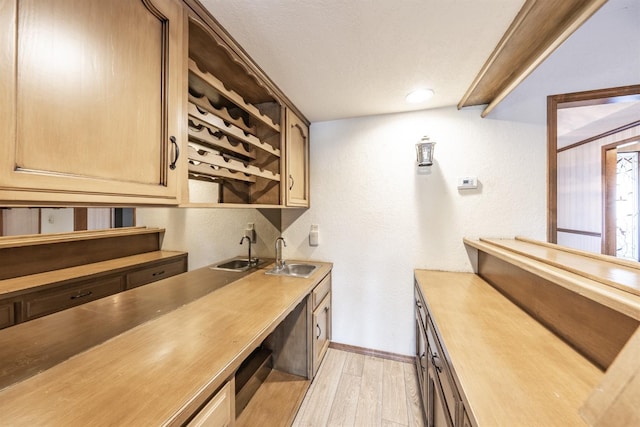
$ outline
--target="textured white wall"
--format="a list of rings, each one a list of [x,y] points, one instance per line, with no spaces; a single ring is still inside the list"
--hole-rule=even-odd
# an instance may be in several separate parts
[[[285,251],[286,257],[328,260],[335,263],[333,277],[333,341],[410,355],[413,351],[412,304],[413,268],[471,271],[471,266],[462,241],[463,237],[524,235],[544,239],[545,221],[545,127],[527,124],[481,119],[479,108],[458,111],[454,108],[362,118],[312,124],[311,131],[313,160],[311,182],[312,207],[282,233],[289,244]],[[415,145],[427,133],[436,143],[434,165],[427,169],[417,168],[415,161]],[[480,190],[457,190],[457,176],[478,176]],[[320,246],[313,248],[308,245],[307,238],[311,224],[320,224]]]
[[[247,243],[239,245],[240,240],[244,234],[247,223],[254,223],[257,236],[257,243],[252,245],[253,256],[273,258],[273,243],[279,232],[275,226],[256,210],[252,209],[211,209],[187,208],[183,209],[173,208],[138,208],[136,214],[136,221],[137,225],[160,227],[166,229],[163,241],[162,248],[168,250],[180,250],[189,252],[189,271],[198,268],[239,255],[247,256]]]

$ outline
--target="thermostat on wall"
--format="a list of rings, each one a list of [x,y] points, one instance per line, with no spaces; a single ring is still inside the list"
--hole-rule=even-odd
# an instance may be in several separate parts
[[[478,186],[477,181],[477,177],[467,176],[463,177],[458,177],[457,182],[457,188],[460,189],[477,189]]]

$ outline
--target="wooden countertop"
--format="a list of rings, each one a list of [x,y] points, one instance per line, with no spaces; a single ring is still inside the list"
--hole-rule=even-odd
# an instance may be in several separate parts
[[[183,256],[187,253],[183,252],[173,251],[163,251],[161,250],[134,255],[78,266],[66,268],[7,279],[0,280],[0,298],[19,295],[27,292],[31,292],[50,285],[74,279],[88,279],[98,277],[102,275],[118,273],[137,265],[167,260]]]
[[[463,402],[480,426],[582,426],[587,425],[577,412],[604,374],[595,366],[475,274],[415,270],[415,276],[432,316],[458,387],[463,394]]]
[[[2,418],[13,426],[28,425],[66,426],[71,425],[178,425],[234,373],[240,364],[333,267],[330,263],[317,263],[321,266],[309,279],[265,275],[263,268],[231,282],[227,277],[238,273],[216,271],[206,268],[179,275],[4,330],[0,332],[0,348],[36,345],[37,338],[50,333],[49,348],[69,346],[67,341],[57,341],[53,331],[60,325],[76,328],[76,338],[68,338],[75,343],[95,333],[92,326],[108,330],[111,322],[124,317],[151,318],[123,332],[119,330],[109,340],[82,350],[73,350],[75,355],[0,391],[0,411]],[[189,300],[183,294],[197,288],[204,294]],[[0,370],[5,364],[10,353],[0,354]],[[182,305],[171,305],[173,296],[184,299]],[[157,310],[161,313],[155,317],[149,314]],[[220,281],[221,274],[228,279]],[[92,322],[88,327],[83,321]]]

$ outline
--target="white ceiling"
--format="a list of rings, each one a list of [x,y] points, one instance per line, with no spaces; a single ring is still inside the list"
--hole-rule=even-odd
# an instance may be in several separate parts
[[[456,105],[470,85],[523,4],[525,0],[200,0],[203,4],[303,113],[313,122]],[[405,103],[405,96],[412,90],[423,87],[432,88],[436,95],[425,103],[412,105]]]
[[[559,108],[557,114],[557,147],[562,148],[634,122],[640,121],[640,96],[634,95],[625,97],[619,97],[615,102],[569,108]]]

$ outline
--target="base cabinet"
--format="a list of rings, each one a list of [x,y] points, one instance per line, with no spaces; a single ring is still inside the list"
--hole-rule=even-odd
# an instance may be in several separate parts
[[[329,346],[331,335],[331,274],[329,274],[318,284],[312,293],[313,308],[312,323],[313,333],[312,348],[312,375],[314,378]]]
[[[458,391],[452,377],[434,326],[430,318],[426,304],[420,292],[416,286],[415,291],[416,346],[415,360],[419,381],[421,397],[427,427],[449,427],[470,426],[470,423],[464,424],[464,408]]]

